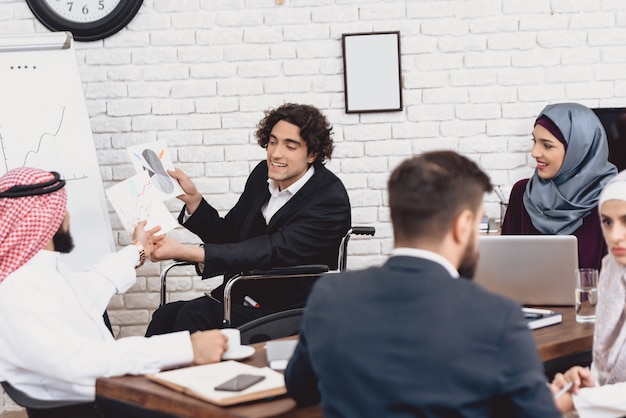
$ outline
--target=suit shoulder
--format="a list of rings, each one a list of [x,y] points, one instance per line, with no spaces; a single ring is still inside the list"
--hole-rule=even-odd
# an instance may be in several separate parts
[[[261,160],[255,167],[249,175],[246,184],[246,188],[252,184],[259,184],[266,183],[268,178],[268,174],[267,163],[265,160]]]
[[[265,160],[261,160],[255,167],[250,174],[250,177],[258,175],[262,175],[266,177],[267,177],[267,161]]]
[[[335,194],[339,194],[343,195],[347,200],[348,196],[347,191],[341,179],[335,174],[324,166],[320,166],[315,168],[315,176],[319,179],[316,183],[316,188],[320,187],[330,191],[332,190]],[[333,199],[337,197],[335,196]]]
[[[377,278],[381,276],[382,270],[381,266],[375,266],[359,270],[347,271],[325,274],[316,281],[313,292],[327,292],[335,294],[342,291],[342,289],[346,289],[347,292],[351,292],[351,289],[354,289],[353,281],[362,284],[369,277]]]
[[[508,310],[506,311],[521,309],[521,305],[517,302],[501,295],[489,291],[472,281],[464,279],[457,279],[461,282],[457,284],[468,287],[462,293],[466,299],[470,299],[476,302],[478,306],[483,306],[487,309],[491,309]]]

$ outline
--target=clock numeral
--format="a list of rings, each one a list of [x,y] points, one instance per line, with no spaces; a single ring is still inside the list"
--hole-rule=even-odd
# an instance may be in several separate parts
[[[90,41],[99,40],[118,32],[126,26],[138,12],[144,0],[24,0],[38,20],[51,30],[56,31],[71,31],[76,41]],[[0,4],[6,0],[0,0]]]

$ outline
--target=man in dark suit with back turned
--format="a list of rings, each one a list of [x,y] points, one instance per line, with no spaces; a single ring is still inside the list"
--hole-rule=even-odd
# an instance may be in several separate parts
[[[388,184],[390,212],[396,244],[392,255],[382,267],[324,276],[315,284],[308,302],[298,345],[285,373],[288,392],[301,406],[322,402],[325,417],[543,417],[560,417],[552,399],[532,335],[517,303],[485,291],[470,280],[476,263],[479,225],[483,215],[482,195],[492,190],[489,178],[469,159],[450,151],[435,151],[405,160],[392,173]]]
[[[224,273],[225,277],[241,271],[307,264],[324,264],[333,269],[337,267],[337,255],[341,240],[351,225],[350,205],[347,193],[341,180],[322,165],[331,157],[333,149],[332,128],[325,116],[313,106],[294,104],[285,104],[265,113],[265,117],[258,123],[256,134],[259,145],[267,149],[267,160],[259,163],[250,175],[238,202],[225,217],[220,217],[217,211],[206,202],[188,176],[179,169],[169,173],[180,182],[185,194],[178,197],[186,204],[179,217],[179,222],[202,239],[203,247],[186,246],[167,236],[152,254],[152,261],[175,259],[204,263],[203,279]],[[267,314],[305,304],[314,280],[296,279],[277,279],[258,281],[243,281],[233,287],[231,326],[237,326]],[[180,330],[196,331],[222,327],[223,309],[222,303],[224,284],[212,292],[212,297],[170,303],[157,309],[147,331],[147,336]],[[244,296],[252,298],[260,307],[243,306]]]

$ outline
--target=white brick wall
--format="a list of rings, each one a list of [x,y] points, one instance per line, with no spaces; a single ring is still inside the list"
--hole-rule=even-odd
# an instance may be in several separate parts
[[[382,261],[392,246],[384,190],[387,176],[399,161],[411,154],[439,148],[454,149],[474,158],[507,193],[514,181],[531,173],[530,134],[535,114],[550,102],[577,101],[592,107],[626,106],[626,48],[626,2],[619,0],[462,0],[453,2],[440,0],[394,2],[312,0],[302,1],[286,0],[282,6],[271,0],[222,1],[214,0],[144,0],[144,5],[126,29],[103,41],[76,44],[77,54],[105,188],[129,176],[133,171],[125,153],[126,146],[159,139],[167,139],[177,165],[191,173],[205,196],[223,212],[234,204],[250,169],[264,154],[251,135],[264,110],[287,101],[314,104],[323,110],[334,124],[337,144],[335,158],[329,165],[345,182],[352,201],[354,224],[371,224],[377,227],[377,238],[352,239],[350,249],[350,268],[362,267]],[[400,112],[365,114],[344,114],[341,33],[401,30],[404,109]],[[149,265],[139,270],[140,279],[130,292],[111,301],[110,312],[119,335],[141,335],[157,303],[159,266]],[[16,34],[48,31],[33,17],[24,0],[0,0],[0,34]],[[171,282],[172,299],[190,298],[216,284],[173,274]],[[488,196],[485,203],[490,216],[500,216],[496,196]],[[116,238],[126,236],[114,214],[110,214]],[[173,234],[189,242],[198,242],[193,235],[178,230]],[[175,200],[167,204],[174,214],[182,206]]]

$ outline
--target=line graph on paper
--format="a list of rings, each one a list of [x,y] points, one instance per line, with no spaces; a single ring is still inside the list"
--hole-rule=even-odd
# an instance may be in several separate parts
[[[106,194],[110,202],[127,231],[132,234],[133,230],[139,221],[146,220],[148,225],[144,228],[148,230],[156,226],[162,226],[159,234],[167,232],[179,226],[161,199],[158,191],[149,177],[147,173],[144,171],[107,189]]]

